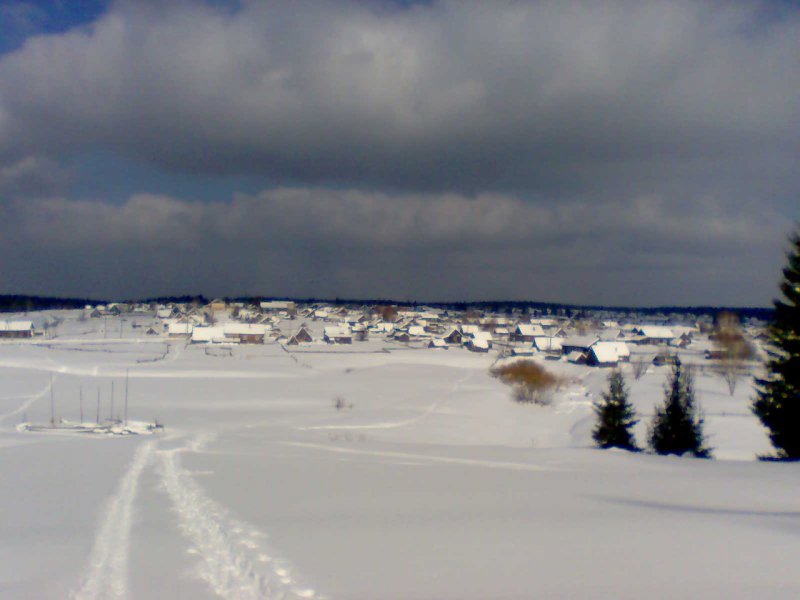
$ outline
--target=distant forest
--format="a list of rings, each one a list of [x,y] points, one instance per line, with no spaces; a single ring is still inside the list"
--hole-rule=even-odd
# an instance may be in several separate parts
[[[399,301],[388,299],[373,299],[279,298],[254,296],[249,297],[225,297],[226,301],[241,302],[249,304],[272,300],[292,300],[301,304],[327,304],[353,307],[378,305],[425,306],[449,310],[465,311],[469,308],[501,313],[510,313],[513,309],[532,310],[544,315],[548,314],[578,317],[585,314],[599,312],[618,313],[636,313],[642,315],[663,315],[676,314],[680,315],[715,316],[721,312],[733,312],[744,318],[755,318],[767,321],[771,320],[774,312],[772,308],[695,306],[691,307],[662,306],[658,307],[632,307],[565,304],[528,301],[427,302],[417,301]],[[21,312],[58,309],[80,309],[87,305],[108,304],[107,300],[97,299],[49,297],[23,295],[0,295],[0,312]],[[124,301],[130,303],[196,303],[200,305],[207,304],[209,299],[201,295],[168,296]]]

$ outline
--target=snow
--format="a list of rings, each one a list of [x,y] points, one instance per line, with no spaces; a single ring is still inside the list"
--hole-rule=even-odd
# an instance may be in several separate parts
[[[147,315],[79,321],[77,312],[60,312],[56,338],[0,342],[0,594],[4,598],[491,598],[797,598],[800,594],[800,575],[789,558],[797,552],[797,519],[800,512],[800,465],[758,462],[754,456],[770,451],[766,435],[748,408],[753,383],[742,377],[733,395],[698,353],[681,354],[685,364],[696,364],[695,387],[715,457],[713,461],[596,450],[591,445],[592,406],[604,389],[609,370],[533,357],[568,381],[548,408],[513,403],[509,388],[487,374],[498,354],[401,344],[379,337],[345,346],[319,344],[292,348],[275,343],[226,347],[190,345],[186,340],[146,337]],[[636,381],[632,365],[622,365],[640,420],[634,433],[642,445],[655,404],[662,400],[669,367],[651,367]],[[101,420],[120,415],[127,372],[130,427],[140,433],[156,418],[166,429],[151,435],[88,435],[75,431],[82,392],[86,429],[93,425],[99,391]],[[51,384],[57,420],[65,431],[23,431],[20,423],[50,423]],[[631,361],[655,355],[657,347],[636,346]],[[287,320],[278,326],[290,334],[298,325]],[[321,338],[323,323],[312,323],[311,334]]]

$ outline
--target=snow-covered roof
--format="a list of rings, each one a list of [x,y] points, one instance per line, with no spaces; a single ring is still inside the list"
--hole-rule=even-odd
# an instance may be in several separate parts
[[[209,326],[207,327],[195,327],[192,332],[191,338],[193,342],[216,342],[227,341],[225,338],[224,326]]]
[[[617,363],[620,359],[627,358],[631,355],[627,345],[623,342],[601,341],[594,344],[590,349],[598,363],[606,364]]]
[[[534,346],[541,351],[562,351],[562,346],[563,338],[558,337],[540,336],[535,336],[533,342]]]
[[[231,323],[228,323],[223,326],[224,334],[227,335],[264,335],[272,328],[263,324]]]
[[[534,323],[519,323],[516,328],[516,334],[524,336],[541,336],[545,334],[545,333],[541,325]]]
[[[581,361],[584,356],[584,353],[578,350],[577,350],[570,352],[567,356],[567,361],[574,363],[577,362]]]
[[[30,331],[33,327],[33,322],[29,320],[23,320],[15,321],[8,320],[4,321],[0,321],[0,331],[13,332]]]
[[[324,335],[329,338],[351,337],[351,333],[350,329],[344,326],[328,326],[324,328]]]
[[[676,336],[672,329],[666,326],[644,325],[645,326],[640,326],[636,329],[643,337],[654,339],[674,339]]]
[[[170,322],[167,327],[167,331],[169,335],[187,334],[191,334],[194,327],[192,323],[184,322]]]
[[[563,340],[563,346],[571,347],[584,348],[588,348],[598,341],[598,336],[591,336],[585,335],[583,336],[572,336],[567,338]]]
[[[491,338],[486,339],[488,338],[477,336],[471,340],[471,345],[475,348],[484,349],[488,349],[490,346]],[[487,333],[486,331],[481,333]]]

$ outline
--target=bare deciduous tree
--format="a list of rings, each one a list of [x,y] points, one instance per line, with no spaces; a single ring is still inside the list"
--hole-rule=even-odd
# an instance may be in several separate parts
[[[714,342],[719,354],[720,363],[718,371],[728,387],[730,395],[734,394],[738,380],[745,370],[745,363],[754,357],[754,350],[752,346],[745,338],[738,318],[735,314],[725,312],[718,316],[713,336]]]

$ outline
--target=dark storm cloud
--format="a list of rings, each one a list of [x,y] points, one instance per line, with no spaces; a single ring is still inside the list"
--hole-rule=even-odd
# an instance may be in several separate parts
[[[479,189],[586,184],[570,176],[577,168],[603,172],[621,162],[705,159],[707,168],[752,156],[753,150],[796,152],[800,123],[800,55],[797,43],[800,27],[797,13],[753,29],[760,4],[658,2],[438,3],[402,8],[370,3],[243,3],[238,10],[220,11],[201,3],[122,2],[89,30],[36,38],[0,63],[0,146],[5,154],[78,151],[99,146],[166,167],[194,172],[258,172],[289,180],[439,189]]]
[[[746,2],[438,2],[407,5],[384,2],[239,2],[220,9],[221,2],[118,2],[90,27],[30,38],[21,48],[0,58],[0,245],[4,292],[18,291],[127,296],[184,292],[406,297],[442,299],[502,297],[627,304],[694,303],[765,304],[772,297],[786,232],[798,214],[800,134],[800,13],[787,4]],[[217,175],[260,177],[278,187],[252,197],[226,193],[216,204],[168,197],[132,178],[128,202],[113,204],[90,194],[84,200],[64,199],[69,172],[57,165],[102,152],[192,181]]]
[[[678,289],[687,303],[700,303],[719,292],[720,285],[743,302],[764,303],[778,271],[762,269],[765,259],[777,264],[774,240],[783,234],[783,220],[772,211],[754,210],[732,217],[718,202],[707,200],[682,215],[673,215],[664,201],[645,197],[611,206],[585,203],[542,206],[494,193],[470,198],[454,194],[392,195],[318,189],[278,189],[255,196],[239,196],[228,203],[194,203],[161,196],[137,195],[121,206],[54,199],[15,202],[5,206],[0,231],[0,267],[28,290],[39,291],[45,286],[58,293],[132,297],[173,291],[239,294],[273,293],[306,296],[350,296],[443,299],[512,297],[572,301],[659,303]],[[698,263],[694,269],[686,270],[687,259]]]

